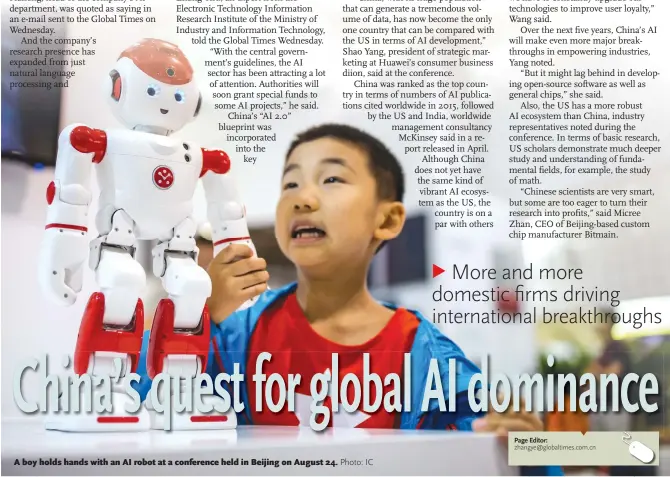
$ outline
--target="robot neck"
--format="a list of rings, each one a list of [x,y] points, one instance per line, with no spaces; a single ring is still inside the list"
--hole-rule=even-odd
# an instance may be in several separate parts
[[[134,127],[135,131],[145,132],[147,133],[165,136],[168,136],[171,132],[170,130],[163,128],[155,126],[143,125],[138,125]]]

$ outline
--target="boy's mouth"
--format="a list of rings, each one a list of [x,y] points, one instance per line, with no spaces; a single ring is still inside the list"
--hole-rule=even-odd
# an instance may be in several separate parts
[[[291,231],[291,239],[296,240],[302,242],[311,242],[319,240],[325,237],[326,233],[323,229],[312,224],[304,223],[299,223],[292,226]]]

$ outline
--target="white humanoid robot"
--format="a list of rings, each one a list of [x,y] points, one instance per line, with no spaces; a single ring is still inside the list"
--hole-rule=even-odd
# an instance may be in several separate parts
[[[107,87],[112,110],[127,129],[98,130],[81,124],[70,125],[61,132],[54,180],[47,189],[48,213],[39,271],[41,288],[58,303],[72,306],[82,288],[83,265],[88,258],[100,290],[90,297],[81,322],[74,359],[75,374],[110,375],[120,358],[123,376],[137,369],[144,328],[144,311],[141,297],[146,281],[145,270],[134,258],[137,240],[157,240],[153,253],[153,273],[160,278],[168,297],[159,303],[153,322],[146,365],[151,379],[161,372],[193,378],[205,369],[210,343],[210,323],[206,301],[213,289],[207,272],[197,265],[196,223],[193,217],[193,199],[198,181],[202,177],[216,252],[232,243],[244,243],[256,251],[249,237],[244,208],[229,175],[230,160],[224,151],[203,149],[195,143],[171,136],[198,115],[202,101],[190,63],[178,47],[161,40],[145,39],[124,50],[109,76]],[[122,390],[113,393],[113,414],[52,414],[46,426],[50,429],[85,432],[163,429],[162,416],[146,407],[131,415],[123,409],[131,398]],[[171,429],[234,429],[238,425],[233,411],[224,414],[173,414]],[[94,220],[99,236],[91,242],[86,235],[91,198],[91,171],[95,169],[100,191],[100,205]]]

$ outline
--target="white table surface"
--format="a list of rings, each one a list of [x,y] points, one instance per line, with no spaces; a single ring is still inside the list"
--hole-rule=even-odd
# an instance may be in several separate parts
[[[464,433],[433,431],[356,430],[347,429],[317,433],[308,428],[243,426],[235,431],[201,431],[85,434],[48,431],[36,422],[11,422],[2,424],[2,475],[351,475],[518,475],[518,469],[507,467],[507,453],[492,436]],[[338,466],[290,466],[234,465],[203,466],[199,465],[157,465],[160,459],[192,459],[200,460],[258,459],[283,460],[334,460]],[[50,459],[86,460],[90,463],[83,465],[15,465],[16,458],[22,464],[25,460]],[[90,461],[98,458],[115,459],[131,459],[133,465],[91,465]],[[156,460],[156,465],[138,465],[137,459],[148,461]],[[348,466],[343,459],[353,462]]]

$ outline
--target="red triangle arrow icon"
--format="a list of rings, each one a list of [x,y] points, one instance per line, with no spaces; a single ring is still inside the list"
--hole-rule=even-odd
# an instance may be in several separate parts
[[[445,270],[438,266],[434,264],[432,266],[432,274],[433,278],[434,278],[440,275],[445,272]]]

